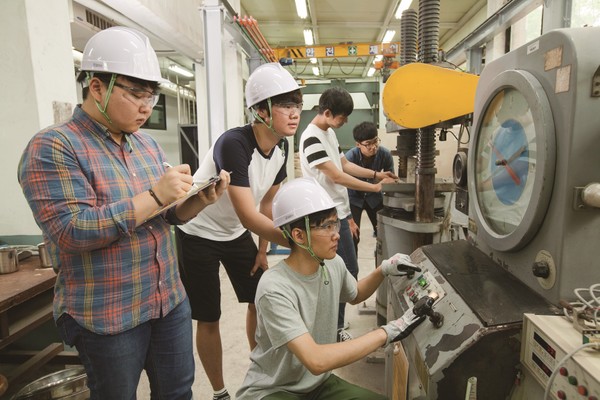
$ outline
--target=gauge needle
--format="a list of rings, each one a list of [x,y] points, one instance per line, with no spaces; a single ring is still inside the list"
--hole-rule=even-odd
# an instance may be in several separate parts
[[[526,147],[523,145],[506,161],[506,164],[509,165],[518,158],[519,158],[521,154],[525,151]]]
[[[510,162],[507,162],[503,156],[497,148],[490,141],[490,145],[495,154],[498,159],[496,162],[496,165],[503,165],[508,173],[515,183],[516,185],[520,185],[521,181],[520,179],[513,169],[508,164],[513,161],[514,161],[513,157],[518,158],[514,156],[518,153],[520,155],[524,149],[524,145],[522,150],[516,152],[511,158]]]

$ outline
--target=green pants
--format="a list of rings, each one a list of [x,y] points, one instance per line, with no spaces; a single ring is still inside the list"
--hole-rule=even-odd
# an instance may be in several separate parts
[[[347,400],[385,400],[388,398],[350,383],[332,374],[325,382],[310,393],[301,394],[297,394],[286,392],[280,392],[274,393],[262,398],[264,400],[338,400],[342,399]]]

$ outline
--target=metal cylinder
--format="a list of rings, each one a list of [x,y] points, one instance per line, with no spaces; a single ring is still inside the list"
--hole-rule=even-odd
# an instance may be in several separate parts
[[[425,63],[434,63],[438,61],[439,37],[440,5],[440,0],[419,0],[419,20],[418,24],[419,42],[419,61]]]
[[[403,12],[400,21],[400,31],[401,43],[400,64],[401,66],[407,64],[417,62],[418,25],[418,16],[416,10],[408,9]]]
[[[435,164],[435,128],[425,128],[418,130],[417,136],[417,153],[415,207],[415,220],[418,222],[434,222],[435,176],[436,171]],[[432,234],[421,234],[415,241],[415,248],[432,242]]]
[[[48,251],[46,247],[45,243],[41,243],[37,245],[38,249],[38,252],[40,260],[41,267],[45,268],[52,267],[52,262]]]
[[[600,183],[593,183],[587,185],[582,192],[581,197],[584,204],[589,207],[593,207],[600,208]]]
[[[401,178],[406,178],[408,171],[408,162],[407,158],[416,155],[416,130],[409,129],[405,129],[400,131],[397,137],[396,150],[399,158],[398,169],[398,176]]]

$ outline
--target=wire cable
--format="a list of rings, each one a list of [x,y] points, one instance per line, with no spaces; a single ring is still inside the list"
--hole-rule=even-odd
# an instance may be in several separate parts
[[[358,63],[362,63],[365,61],[360,57],[355,60],[355,61],[354,65],[351,70],[350,72],[345,72],[338,58],[333,58],[330,64],[329,65],[329,70],[323,75],[328,75],[333,67],[334,62],[337,62],[338,66],[343,75],[351,75],[354,71],[355,70]]]

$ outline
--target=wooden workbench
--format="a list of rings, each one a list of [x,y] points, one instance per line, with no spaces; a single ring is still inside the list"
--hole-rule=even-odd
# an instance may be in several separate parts
[[[9,359],[8,346],[52,319],[53,288],[56,279],[56,275],[52,268],[40,268],[40,261],[38,256],[32,256],[19,262],[19,270],[13,273],[0,275],[0,358]],[[63,343],[51,343],[41,350],[30,353],[26,360],[18,365],[8,376],[9,382],[19,381],[47,362],[64,349]]]

